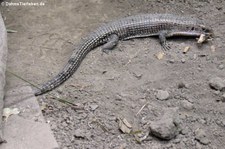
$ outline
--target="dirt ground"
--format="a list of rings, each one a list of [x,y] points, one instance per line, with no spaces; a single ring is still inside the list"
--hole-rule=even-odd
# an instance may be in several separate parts
[[[102,54],[101,48],[97,48],[88,54],[76,73],[67,81],[49,94],[38,97],[46,120],[50,125],[58,142],[62,149],[84,148],[89,149],[95,148],[124,149],[150,149],[167,149],[172,148],[181,149],[186,148],[223,149],[225,145],[225,105],[223,101],[224,91],[213,90],[209,85],[210,79],[216,77],[225,78],[225,55],[224,51],[225,37],[225,0],[201,0],[197,1],[187,0],[110,0],[48,0],[43,2],[45,6],[2,6],[1,11],[8,29],[16,30],[18,32],[8,34],[9,53],[8,58],[8,70],[35,84],[41,84],[56,75],[67,61],[75,47],[83,37],[103,23],[126,16],[144,13],[168,13],[193,16],[203,20],[213,28],[215,36],[212,41],[207,42],[200,47],[196,45],[196,39],[190,38],[176,38],[169,40],[172,48],[160,61],[154,55],[162,50],[157,38],[150,38],[121,41],[115,49],[108,54]],[[175,138],[168,140],[161,139],[152,133],[152,125],[156,124],[161,131],[166,131],[169,117],[175,117],[178,127],[173,133]],[[119,129],[118,118],[125,118],[132,126],[133,131],[128,134],[124,133]],[[27,84],[7,73],[7,89]],[[58,97],[70,100],[82,109],[76,109],[51,99]],[[159,90],[163,90],[163,96],[169,92],[169,97],[160,100]],[[190,46],[190,50],[185,55],[182,51],[186,46]],[[29,2],[39,2],[36,0],[29,0]]]

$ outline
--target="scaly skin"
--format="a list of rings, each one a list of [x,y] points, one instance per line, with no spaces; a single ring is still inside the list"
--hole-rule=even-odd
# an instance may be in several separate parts
[[[124,40],[141,37],[158,36],[161,44],[166,51],[170,48],[166,43],[166,38],[173,36],[199,36],[202,34],[209,35],[212,33],[210,28],[205,26],[201,21],[193,18],[179,16],[168,14],[144,14],[142,15],[132,16],[120,19],[113,22],[108,23],[100,27],[95,31],[90,34],[87,38],[82,41],[80,45],[74,51],[71,56],[67,63],[59,74],[58,74],[52,79],[46,83],[41,86],[35,93],[36,96],[40,95],[52,90],[60,85],[68,79],[77,69],[85,57],[90,51],[99,46],[105,44],[104,47],[103,45],[104,50],[111,49],[117,44],[118,40]]]

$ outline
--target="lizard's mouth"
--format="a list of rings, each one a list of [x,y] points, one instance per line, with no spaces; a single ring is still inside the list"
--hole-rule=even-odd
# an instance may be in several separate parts
[[[207,41],[208,40],[214,39],[213,38],[214,34],[212,33],[205,33]]]
[[[204,33],[207,39],[212,39],[214,35],[213,30],[211,28],[203,26],[201,26]]]

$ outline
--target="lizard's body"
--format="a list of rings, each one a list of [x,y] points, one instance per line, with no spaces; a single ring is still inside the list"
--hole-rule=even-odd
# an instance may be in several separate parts
[[[169,14],[144,14],[142,15],[132,16],[120,19],[113,22],[108,23],[100,27],[95,31],[90,34],[86,39],[84,39],[71,56],[68,62],[59,74],[49,81],[40,87],[35,93],[36,96],[47,92],[57,87],[67,80],[77,69],[82,61],[89,52],[98,46],[103,45],[103,50],[111,49],[116,46],[119,40],[124,40],[141,37],[155,36],[159,36],[160,42],[164,49],[166,50],[170,49],[166,43],[166,38],[173,36],[199,36],[202,34],[211,34],[211,30],[207,27],[200,21],[196,19],[187,17],[183,17]]]

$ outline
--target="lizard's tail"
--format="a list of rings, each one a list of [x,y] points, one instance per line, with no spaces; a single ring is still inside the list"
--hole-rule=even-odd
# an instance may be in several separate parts
[[[71,56],[68,62],[61,71],[60,73],[59,73],[53,78],[44,84],[35,91],[35,96],[41,95],[54,89],[59,86],[72,76],[73,74],[77,69],[82,61],[92,48],[91,44],[87,44],[87,42],[86,42],[77,49],[79,50],[74,51],[74,52]]]

